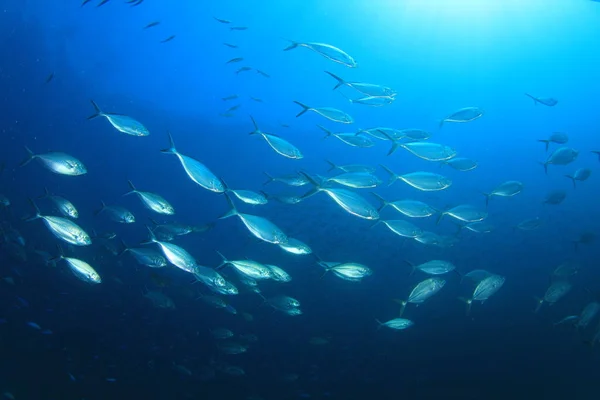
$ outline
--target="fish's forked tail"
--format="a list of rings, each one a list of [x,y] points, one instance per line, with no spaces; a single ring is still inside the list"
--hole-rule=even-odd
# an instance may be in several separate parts
[[[390,177],[388,181],[388,186],[390,186],[397,180],[401,178],[389,168],[381,164],[380,163],[381,168],[385,170],[389,175],[390,173]]]
[[[222,269],[223,267],[230,263],[230,261],[220,252],[216,250],[215,250],[217,254],[221,257],[221,263],[214,269],[217,270]]]
[[[54,263],[54,264],[63,259],[64,259],[64,252],[63,247],[58,244],[56,245],[57,249],[58,255],[47,260],[47,261],[49,264]]]
[[[550,140],[544,139],[540,140],[537,141],[539,142],[545,143],[545,147],[546,153],[549,149]]]
[[[128,184],[129,184],[131,190],[128,192],[122,195],[124,196],[132,194],[137,193],[137,190],[133,184],[130,180],[128,180]]]
[[[545,174],[547,175],[548,173],[548,163],[546,162],[538,162],[539,164],[543,166]]]
[[[287,47],[282,50],[284,51],[288,51],[294,49],[298,47],[300,43],[289,39],[284,39],[291,43],[287,46]]]
[[[94,215],[96,216],[100,214],[101,212],[105,210],[107,206],[106,205],[103,200],[100,200],[101,204],[101,208],[97,209],[99,210],[94,211]]]
[[[30,163],[36,156],[27,146],[24,146],[25,149],[28,155],[27,159],[26,159],[19,164],[20,167],[22,167]]]
[[[28,200],[34,209],[35,213],[36,214],[32,217],[25,218],[26,223],[27,222],[32,221],[37,219],[42,218],[39,208],[33,200],[34,199],[29,198]]]
[[[270,175],[266,172],[263,171],[263,175],[264,174],[267,176],[268,180],[263,183],[263,187],[264,186],[272,182],[274,182],[275,178]]]
[[[97,104],[92,100],[90,100],[95,110],[95,113],[87,118],[88,120],[96,118],[103,115],[103,113]]]
[[[382,204],[378,207],[377,211],[379,212],[384,208],[389,205],[389,202],[384,199],[383,197],[378,194],[374,192],[371,192],[372,195],[377,198],[377,200]]]
[[[329,138],[327,137],[334,135],[331,131],[321,125],[317,124],[317,126],[325,132],[325,137],[324,135],[323,139]]]
[[[310,107],[304,104],[297,101],[292,101],[296,104],[302,107],[304,109],[301,112],[296,115],[296,117],[298,117],[302,115],[308,111],[309,109],[310,111]]]
[[[130,249],[121,237],[120,239],[119,237],[122,249],[117,255],[117,257],[119,257],[126,253]]]
[[[226,213],[222,215],[219,219],[223,219],[238,215],[238,212],[233,201],[230,196],[226,191],[224,194],[230,208]]]
[[[408,303],[406,300],[396,299],[391,299],[395,302],[400,305],[399,316],[399,317],[403,317],[402,316]]]
[[[533,100],[535,106],[536,104],[537,106],[538,101],[535,97],[527,93],[525,93],[525,95]]]
[[[45,188],[44,186],[44,194],[36,198],[39,200],[39,199],[43,199],[47,198],[51,196],[51,194],[46,186]]]
[[[576,180],[573,176],[569,175],[566,175],[564,176],[572,180],[573,186],[575,190],[576,188]]]
[[[329,164],[330,168],[326,171],[329,172],[330,172],[339,168],[338,166],[329,160],[326,159],[325,161]]]
[[[491,194],[489,193],[482,192],[482,195],[485,196],[485,203],[486,207],[488,207],[490,198],[491,198]]]
[[[473,299],[472,298],[468,298],[461,297],[457,298],[461,301],[465,302],[466,306],[466,316],[469,316],[471,311]]]
[[[170,132],[170,131],[167,132],[169,139],[169,147],[160,151],[163,153],[170,154],[178,154],[177,150],[176,149],[172,135]]]
[[[150,244],[156,242],[156,237],[154,233],[151,228],[147,225],[145,225],[149,233],[149,239],[140,243],[141,245],[145,245]]]
[[[336,79],[338,83],[337,83],[333,89],[334,91],[343,85],[347,84],[346,83],[343,79],[332,73],[328,71],[323,71],[326,73],[335,79]]]
[[[409,275],[410,276],[411,276],[415,273],[416,269],[416,266],[411,262],[405,259],[404,258],[404,263],[411,267],[411,271]]]

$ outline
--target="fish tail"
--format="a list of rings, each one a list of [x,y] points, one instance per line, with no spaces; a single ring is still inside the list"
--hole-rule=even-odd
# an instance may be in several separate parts
[[[550,140],[538,140],[538,142],[539,142],[545,143],[545,147],[546,153],[549,149]]]
[[[403,314],[405,310],[407,303],[407,301],[400,301],[400,307],[399,316],[400,318]]]
[[[542,306],[544,302],[544,300],[540,298],[536,297],[537,305],[534,311],[534,313],[537,313],[540,309]]]
[[[219,219],[223,219],[228,218],[232,216],[238,215],[238,212],[235,206],[235,205],[230,197],[226,192],[225,196],[227,200],[230,210],[228,211],[220,217],[219,218]]]
[[[533,96],[527,93],[525,93],[525,95],[532,99],[534,101],[534,105],[537,105],[537,101],[538,102],[536,98]]]
[[[369,229],[372,229],[379,225],[382,221],[383,220],[379,219],[373,223],[370,227]]]
[[[576,188],[576,181],[574,177],[570,175],[566,175],[564,176],[572,180],[573,186],[575,190]]]
[[[250,135],[254,134],[258,134],[259,133],[259,129],[257,124],[255,120],[251,114],[250,117],[252,121],[254,127],[254,131],[253,131],[249,133]]]
[[[299,171],[300,174],[307,178],[307,181],[308,179],[310,183],[314,185],[316,189],[320,189],[320,184],[316,179],[305,172],[303,171]]]
[[[41,214],[39,209],[35,202],[34,203],[33,199],[30,198],[28,199],[33,208],[34,208],[35,214],[33,217],[26,218],[25,221],[29,222],[30,221],[41,218]]]
[[[374,192],[371,192],[371,194],[377,198],[380,201],[381,205],[378,209],[378,213],[380,211],[389,204],[383,197],[378,194]]]
[[[89,119],[93,119],[97,117],[102,116],[103,114],[101,110],[97,104],[92,100],[90,100],[95,110],[95,113],[87,118],[89,121]]]
[[[144,245],[156,242],[156,237],[154,233],[151,228],[147,225],[146,226],[146,227],[149,233],[149,239],[146,241],[141,242],[140,244]]]
[[[405,263],[411,267],[411,271],[410,276],[412,276],[416,270],[416,266],[411,262],[405,259],[404,258],[404,263]]]
[[[19,166],[22,167],[26,165],[33,160],[36,156],[27,146],[24,146],[24,147],[28,154],[28,158],[22,162],[21,162]]]
[[[128,183],[131,189],[130,191],[125,193],[123,196],[129,195],[132,194],[137,193],[137,191],[135,187],[131,181],[129,180],[128,179]]]
[[[296,117],[298,117],[302,115],[308,111],[311,108],[306,105],[297,101],[292,101],[296,104],[302,107],[304,109],[301,112],[296,115]]]
[[[64,251],[62,247],[58,244],[55,246],[57,247],[58,255],[55,257],[50,258],[48,261],[48,263],[55,263],[63,259],[64,257]]]
[[[490,193],[481,192],[483,193],[481,194],[485,196],[485,202],[486,208],[489,204],[489,202],[491,195]]]
[[[322,138],[324,139],[334,134],[332,132],[321,125],[316,125],[325,132],[325,136]],[[302,114],[298,114],[298,116],[300,115]]]
[[[290,43],[287,47],[282,50],[284,51],[288,51],[294,49],[298,47],[299,43],[288,39],[285,40],[288,40]]]
[[[392,145],[389,151],[388,150],[387,156],[389,156],[391,155],[398,149],[399,145],[396,141],[392,141]]]
[[[147,218],[151,221],[150,222],[155,226],[157,226],[160,224],[157,221],[150,217]]]
[[[326,73],[338,81],[338,82],[333,89],[334,90],[338,89],[338,88],[346,83],[343,79],[328,71],[323,71]]]
[[[216,267],[214,268],[217,270],[222,268],[229,263],[229,261],[223,254],[218,251],[216,251],[217,253],[221,258],[222,259],[220,264]]]
[[[392,171],[392,170],[385,166],[381,164],[380,165],[382,169],[383,169],[390,174],[390,177],[388,182],[388,186],[391,186],[395,181],[399,179],[399,176]]]
[[[327,172],[330,172],[338,168],[338,166],[332,162],[326,159],[325,161],[330,165],[330,167]]]
[[[168,133],[169,141],[169,147],[160,151],[163,153],[170,154],[178,154],[178,153],[175,146],[173,138],[170,132],[166,132]]]
[[[439,122],[438,127],[440,129],[442,128],[445,122],[445,119],[441,119]]]
[[[44,187],[44,192],[45,190],[44,194],[36,198],[38,199],[42,199],[50,197],[50,193],[47,187]]]
[[[100,200],[101,204],[101,208],[95,211],[94,214],[96,216],[101,213],[101,212],[105,210],[106,206],[106,205],[103,200]]]
[[[445,214],[443,211],[442,213],[440,213],[436,220],[436,225],[438,225]]]
[[[274,178],[266,172],[262,171],[264,172],[262,173],[266,175],[268,179],[267,181],[263,183],[263,186],[268,184],[274,181]]]
[[[126,253],[129,249],[129,248],[122,238],[119,238],[122,248],[122,250],[116,255],[119,257]]]

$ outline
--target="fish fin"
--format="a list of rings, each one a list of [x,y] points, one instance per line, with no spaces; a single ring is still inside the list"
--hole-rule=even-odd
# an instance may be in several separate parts
[[[28,154],[28,158],[22,162],[21,162],[19,166],[22,167],[26,165],[32,161],[36,156],[27,146],[24,146],[24,147]]]
[[[301,112],[296,115],[296,117],[298,117],[302,115],[308,111],[311,108],[306,105],[297,101],[292,101],[296,104],[302,107],[304,109]]]
[[[129,180],[128,179],[128,183],[131,189],[128,193],[127,191],[125,194],[122,195],[124,196],[132,194],[137,193],[137,191],[135,187],[131,181]]]
[[[95,216],[101,213],[106,207],[106,205],[103,200],[100,200],[101,204],[101,208],[95,211],[94,210],[94,214]]]
[[[543,299],[538,297],[533,297],[536,299],[537,305],[534,311],[534,313],[537,313],[543,305],[544,301]]]
[[[407,301],[403,300],[401,300],[399,304],[401,305],[399,313],[399,317],[403,317],[402,316],[405,310],[407,303]]]
[[[573,186],[575,190],[576,188],[576,181],[574,177],[570,175],[566,175],[564,176],[572,180]]]
[[[327,172],[330,172],[338,168],[338,166],[332,162],[326,159],[325,161],[330,165],[330,167]]]
[[[119,238],[122,248],[122,249],[117,255],[117,257],[119,257],[126,253],[130,249],[127,245],[122,238]]]
[[[33,199],[29,198],[28,200],[34,209],[35,213],[35,216],[24,219],[28,222],[31,221],[41,218],[41,214],[39,209],[35,202],[34,203]]]
[[[320,125],[316,125],[320,128],[325,132],[325,136],[322,138],[324,139],[328,137],[333,135],[333,133],[331,131]]]
[[[297,48],[299,44],[299,42],[296,42],[288,39],[284,39],[290,42],[290,45],[283,49],[283,51],[288,51]]]
[[[405,259],[404,258],[404,263],[405,263],[411,267],[411,271],[410,276],[411,276],[415,273],[416,269],[416,266],[411,262]]]
[[[381,206],[376,210],[379,212],[388,205],[389,205],[389,201],[388,203],[383,197],[378,194],[374,192],[371,192],[371,194],[377,198],[381,203]]]
[[[147,225],[145,225],[149,233],[149,240],[141,242],[140,244],[144,245],[149,244],[156,242],[156,237],[154,233],[151,228]]]
[[[459,297],[458,299],[466,303],[466,315],[469,316],[471,311],[471,307],[472,305],[473,299],[469,298]]]
[[[255,120],[252,115],[249,115],[250,118],[252,122],[254,127],[254,131],[253,131],[249,133],[250,135],[254,134],[258,134],[260,131],[258,126]]]
[[[390,178],[388,182],[388,186],[391,186],[395,181],[399,179],[399,176],[392,171],[392,170],[385,166],[381,164],[380,163],[380,167],[390,174]]]
[[[229,261],[223,254],[216,250],[215,250],[216,252],[221,258],[222,259],[221,264],[220,264],[213,269],[218,270],[222,268],[229,263]]]
[[[544,167],[544,171],[547,176],[548,173],[548,169],[547,167],[548,163],[546,162],[537,162]]]
[[[178,153],[175,146],[173,138],[170,132],[169,131],[167,132],[169,139],[169,147],[166,149],[161,150],[162,153],[171,154],[178,154]]]
[[[232,216],[238,215],[238,212],[230,196],[226,193],[225,192],[225,196],[227,200],[230,210],[228,211],[220,217],[219,218],[219,219],[223,219],[228,218]]]
[[[537,105],[538,100],[533,96],[527,93],[525,93],[525,95],[532,99],[534,101],[534,105]]]
[[[36,198],[38,199],[42,199],[50,197],[51,195],[47,187],[44,187],[44,194]]]
[[[444,212],[441,212],[437,218],[436,221],[436,225],[438,225],[445,214]]]
[[[323,71],[326,73],[338,81],[338,82],[333,89],[334,91],[343,85],[347,84],[346,83],[343,79],[328,71]]]
[[[542,142],[545,143],[545,147],[546,153],[549,149],[550,140],[538,140],[538,142]]]
[[[267,181],[263,183],[263,186],[268,184],[274,181],[274,178],[266,172],[262,171],[264,172],[262,173],[266,175],[268,179]]]
[[[93,119],[100,116],[103,116],[104,114],[96,103],[92,100],[90,100],[95,110],[95,113],[87,118],[88,120]]]
[[[391,155],[392,154],[398,149],[399,145],[399,144],[394,138],[384,131],[380,129],[377,129],[377,131],[384,135],[386,138],[392,142],[392,145],[390,149],[387,154],[387,156]]]

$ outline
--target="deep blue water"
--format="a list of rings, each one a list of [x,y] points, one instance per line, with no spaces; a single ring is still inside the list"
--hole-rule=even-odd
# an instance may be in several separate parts
[[[468,399],[596,399],[600,351],[589,343],[600,328],[597,316],[585,329],[553,324],[569,315],[576,315],[600,293],[598,241],[573,245],[582,233],[598,234],[598,155],[600,71],[600,4],[585,0],[520,1],[470,0],[284,1],[162,2],[147,0],[133,8],[121,0],[99,3],[0,0],[0,159],[6,166],[0,178],[0,191],[12,204],[0,210],[3,231],[0,276],[0,394],[18,399],[350,399],[445,398]],[[372,190],[389,200],[413,197],[441,210],[464,203],[486,211],[484,193],[507,180],[521,180],[525,189],[514,197],[490,199],[487,221],[496,228],[490,233],[461,232],[453,247],[425,246],[346,212],[322,192],[292,206],[273,201],[254,207],[236,200],[238,210],[270,219],[288,235],[309,244],[314,255],[293,255],[252,237],[238,218],[218,219],[229,209],[223,195],[204,190],[189,179],[175,156],[159,152],[168,146],[167,131],[172,133],[178,150],[201,161],[232,188],[300,195],[311,189],[266,182],[264,172],[276,176],[300,171],[332,177],[325,159],[341,164],[385,165],[400,174],[418,171],[441,173],[453,181],[444,191],[421,192],[399,181],[390,186],[352,190],[377,206]],[[87,231],[114,232],[130,246],[147,240],[148,217],[196,225],[215,223],[211,230],[177,238],[174,243],[188,250],[202,266],[217,267],[221,261],[217,251],[232,259],[251,259],[280,266],[293,277],[290,283],[260,282],[263,296],[289,295],[301,301],[302,316],[288,316],[264,304],[260,296],[245,289],[229,266],[219,271],[241,289],[239,295],[223,297],[239,312],[235,315],[213,308],[197,298],[211,291],[174,266],[154,270],[137,264],[131,256],[108,253],[99,239],[85,247],[68,246],[52,235],[40,220],[23,221],[34,212],[27,199],[42,196],[45,188],[74,202],[80,213],[77,223]],[[411,270],[405,261],[417,264],[434,259],[450,260],[461,274],[481,268],[506,277],[505,285],[484,304],[475,301],[468,317],[460,297],[469,297],[473,287],[451,272],[443,289],[420,307],[409,304],[403,316],[416,324],[403,332],[378,327],[376,319],[385,321],[399,316],[395,298],[405,299],[413,286],[428,276]],[[373,138],[373,148],[353,148],[334,138],[324,139],[318,123],[337,133],[377,127],[418,128],[431,132],[430,142],[441,143],[478,162],[476,170],[461,172],[400,150],[388,157],[389,143]],[[334,87],[336,82],[322,71],[331,71],[347,80],[387,85],[398,92],[392,105],[373,107],[348,102]],[[89,173],[76,177],[53,174],[36,161],[20,167],[27,155],[24,145],[36,153],[63,151],[83,161]],[[569,280],[573,288],[562,300],[535,313],[536,301],[548,288],[554,268],[570,259],[581,267]],[[63,262],[54,267],[45,265],[34,250],[57,254],[60,243],[67,255],[88,261],[102,277],[102,284],[90,285],[76,279]],[[552,143],[548,154],[540,141],[554,132],[565,132],[579,156],[567,166],[549,166],[547,175],[539,164],[560,145]],[[87,119],[93,112],[92,99],[105,111],[131,116],[150,129],[148,138],[119,134],[104,118]],[[220,327],[259,338],[243,355],[223,355],[209,330]],[[314,254],[327,261],[364,263],[374,274],[357,283],[342,280],[318,267]],[[174,217],[161,217],[145,208],[136,196],[125,196],[129,179],[140,189],[162,194],[177,209]],[[359,67],[347,68],[303,47],[283,52],[289,41],[329,43],[352,55]],[[276,154],[260,136],[252,135],[251,114],[263,131],[280,135],[303,151],[303,160],[291,160]],[[344,110],[355,119],[352,125],[338,124],[311,113],[295,118],[301,109],[292,101]],[[93,214],[103,202],[124,206],[136,215],[136,223],[127,226]],[[482,107],[485,115],[472,122],[437,127],[441,119],[462,107]],[[410,221],[422,229],[453,238],[458,228],[447,216],[438,225],[435,216]],[[175,310],[156,308],[144,295],[148,290],[161,292],[174,300]],[[566,177],[579,168],[591,168],[591,177],[575,187]],[[566,200],[557,206],[541,203],[550,190],[566,190]],[[538,229],[527,231],[513,228],[523,220],[537,216],[544,222]],[[533,103],[525,93],[559,100],[553,108]],[[44,214],[59,215],[48,200],[36,200]],[[223,373],[223,365],[241,366],[244,377]],[[381,219],[403,219],[389,206],[381,211]],[[26,241],[22,247],[6,232],[17,230]],[[388,175],[379,166],[375,174],[387,183]],[[221,116],[233,105],[241,105],[230,117]],[[326,344],[311,344],[311,338],[325,339]],[[245,26],[248,30],[232,31],[229,26]],[[243,65],[254,69],[236,74]],[[237,56],[243,62],[226,64]],[[161,23],[143,30],[153,20]],[[221,100],[236,93],[236,100]]]

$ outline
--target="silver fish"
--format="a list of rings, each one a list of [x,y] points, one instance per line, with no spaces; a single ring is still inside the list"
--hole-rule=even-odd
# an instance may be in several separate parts
[[[358,82],[348,82],[336,75],[330,72],[326,71],[324,72],[337,80],[337,85],[332,89],[335,90],[342,86],[347,86],[367,96],[378,97],[392,97],[396,95],[396,91],[388,87],[383,86],[374,84]]]
[[[137,194],[147,208],[159,214],[172,215],[175,213],[173,206],[161,196],[157,194],[149,192],[140,191],[135,188],[131,181],[128,181],[131,190],[124,195]]]
[[[293,102],[303,108],[303,110],[295,116],[298,117],[302,115],[308,111],[312,111],[332,121],[341,123],[346,124],[352,124],[354,121],[352,117],[344,112],[340,110],[333,108],[328,107],[314,108],[308,106],[297,101]]]
[[[415,188],[422,191],[437,191],[446,189],[452,185],[452,181],[448,178],[439,174],[421,171],[402,175],[397,175],[388,168],[382,165],[382,168],[386,170],[391,176],[388,182],[388,186],[392,184],[397,180],[401,180]]]
[[[520,230],[529,231],[537,229],[543,224],[543,220],[539,217],[533,217],[535,218],[531,218],[521,221],[515,228]]]
[[[98,284],[102,282],[100,275],[90,265],[84,261],[75,258],[65,257],[61,254],[58,258],[58,260],[64,260],[67,264],[74,275],[79,279],[87,283]]]
[[[486,207],[488,204],[491,196],[510,197],[514,196],[522,192],[524,186],[522,182],[518,181],[506,181],[498,186],[489,193],[483,193],[486,198]]]
[[[230,265],[234,267],[237,272],[250,278],[257,280],[263,280],[272,278],[272,273],[270,268],[258,262],[251,260],[229,260],[223,256],[224,255],[217,251],[222,260],[221,264],[217,268],[217,269],[222,267],[226,265]]]
[[[102,112],[96,103],[92,100],[91,102],[95,110],[95,114],[87,118],[90,119],[101,117],[105,117],[114,128],[123,133],[134,136],[148,136],[150,131],[140,122],[128,116],[119,114],[107,113]]]
[[[551,143],[564,144],[568,142],[569,138],[567,134],[565,133],[560,132],[556,132],[552,134],[551,134],[549,138],[547,139],[542,139],[537,141],[540,142],[545,143],[545,146],[546,152],[548,151],[550,142]]]
[[[29,148],[25,147],[25,148],[29,155],[27,159],[20,164],[20,166],[24,166],[33,160],[36,159],[41,162],[44,167],[57,174],[72,176],[78,176],[86,174],[87,170],[85,166],[81,161],[70,155],[60,152],[51,152],[40,154],[34,154]]]
[[[414,287],[409,295],[407,300],[398,301],[401,305],[400,315],[401,317],[408,303],[417,304],[421,304],[423,303],[441,290],[445,286],[446,282],[444,279],[438,278],[429,278],[420,282]]]
[[[238,216],[250,232],[259,239],[270,243],[277,244],[287,243],[288,239],[287,235],[273,223],[262,217],[238,212],[228,194],[225,194],[227,200],[230,208],[228,212],[219,218],[222,219],[228,218],[234,216]]]
[[[505,282],[506,278],[502,276],[493,274],[485,278],[480,281],[475,288],[473,294],[471,298],[465,300],[467,304],[467,315],[471,314],[470,313],[471,307],[473,301],[480,301],[482,304],[494,294],[502,287]]]
[[[153,249],[145,248],[131,248],[126,246],[124,242],[122,244],[124,248],[120,254],[124,254],[128,252],[132,255],[139,264],[153,268],[159,268],[167,266],[167,261],[164,256]]]
[[[95,212],[95,215],[99,215],[101,213],[107,213],[110,219],[116,222],[123,223],[127,223],[127,224],[135,222],[135,218],[133,214],[128,210],[123,207],[119,206],[108,206],[101,200],[101,208]]]
[[[585,329],[589,324],[596,316],[600,311],[600,303],[596,302],[597,301],[592,301],[585,306],[581,313],[577,322],[575,326],[581,329]]]
[[[326,179],[325,182],[332,182],[340,184],[346,186],[354,188],[373,188],[378,186],[381,184],[381,180],[376,176],[371,173],[363,172],[347,172]]]
[[[171,264],[189,273],[196,274],[198,265],[195,259],[187,251],[180,247],[171,243],[159,241],[151,229],[147,227],[150,236],[149,241],[143,244],[155,243],[157,244],[165,257]]]
[[[447,261],[443,260],[432,260],[421,264],[416,266],[405,260],[414,270],[419,270],[427,274],[432,275],[440,275],[448,273],[456,270],[456,267],[451,263]]]
[[[325,138],[331,136],[335,137],[341,141],[353,147],[368,148],[373,147],[374,143],[369,137],[356,134],[352,133],[334,133],[320,125],[318,125],[326,134]]]
[[[299,187],[309,184],[310,182],[306,177],[299,173],[289,174],[291,175],[286,175],[278,177],[274,177],[265,172],[262,172],[267,176],[268,180],[262,185],[268,184],[272,182],[280,182],[290,186]]]
[[[562,203],[565,199],[567,195],[566,191],[564,190],[553,190],[547,194],[542,202],[545,204],[556,205]]]
[[[414,325],[414,322],[410,320],[402,318],[397,318],[384,322],[382,322],[378,320],[377,321],[380,327],[382,326],[395,330],[404,330]]]
[[[376,225],[380,222],[385,224],[391,231],[398,235],[402,237],[411,238],[415,238],[423,234],[422,230],[413,224],[407,221],[401,220],[380,220],[374,225]]]
[[[437,220],[438,225],[444,215],[450,216],[460,221],[469,223],[481,221],[488,217],[488,213],[478,209],[470,205],[461,205],[454,207],[440,213],[440,214]]]
[[[375,107],[380,107],[394,103],[395,97],[393,96],[368,96],[355,99],[350,98],[344,95],[350,103],[355,104],[365,105]]]
[[[556,99],[547,97],[536,97],[530,94],[526,93],[524,94],[533,100],[535,105],[540,104],[545,105],[550,107],[554,106],[559,102]]]
[[[170,147],[160,151],[167,154],[173,154],[177,156],[186,173],[190,178],[193,181],[202,187],[210,191],[217,193],[225,193],[225,187],[222,181],[203,164],[199,161],[195,159],[182,154],[177,151],[171,134],[169,132]]]
[[[33,201],[30,201],[36,212],[35,216],[28,219],[30,221],[37,219],[42,219],[51,232],[58,238],[68,243],[78,246],[86,246],[92,243],[90,236],[80,227],[69,219],[60,217],[50,216],[43,216]]]
[[[553,152],[548,158],[545,162],[541,163],[543,165],[546,175],[548,171],[548,165],[566,165],[571,163],[576,160],[579,154],[579,151],[569,147],[560,147]]]
[[[46,198],[51,200],[56,206],[59,211],[65,216],[77,219],[79,215],[78,211],[74,205],[68,200],[60,196],[55,195],[51,194],[47,188],[44,188],[46,193],[42,196],[38,197],[38,199],[42,199]]]
[[[342,279],[354,282],[359,282],[364,278],[368,276],[372,275],[372,270],[366,266],[361,264],[355,263],[341,263],[325,268],[324,274],[330,271]]]
[[[478,167],[477,161],[467,158],[461,157],[456,157],[449,160],[442,161],[442,165],[447,165],[451,167],[456,170],[463,172],[470,171]]]
[[[263,132],[258,127],[256,122],[252,116],[251,117],[255,130],[249,134],[252,135],[257,134],[262,136],[272,149],[277,153],[285,157],[293,159],[302,159],[303,156],[299,149],[287,141],[275,135]]]
[[[587,168],[579,168],[581,169],[577,169],[573,175],[564,175],[568,178],[572,180],[574,189],[576,186],[576,181],[582,181],[580,182],[587,180],[591,175],[591,169]]]
[[[378,210],[380,211],[387,206],[391,206],[399,212],[408,217],[413,218],[422,218],[431,216],[438,212],[437,210],[423,202],[416,200],[406,199],[389,202],[379,195],[373,192],[372,193],[382,204]]]
[[[445,122],[458,123],[463,123],[470,122],[479,118],[484,115],[484,111],[480,108],[476,107],[467,107],[458,110],[452,113],[440,121],[439,127],[441,128]]]
[[[376,169],[375,167],[363,165],[355,164],[337,165],[329,160],[325,160],[330,166],[328,172],[339,169],[344,172],[351,173],[355,173],[359,172],[366,173],[374,173]]]
[[[388,156],[392,154],[400,147],[408,151],[418,157],[430,161],[442,161],[449,160],[455,157],[457,154],[456,150],[448,146],[436,143],[428,142],[415,142],[401,143],[395,140],[391,137],[387,138],[392,142],[392,146],[388,153]]]
[[[493,231],[494,230],[494,226],[486,222],[480,221],[476,221],[478,222],[473,222],[465,224],[461,229],[467,229],[473,232],[478,233],[488,233]]]
[[[289,40],[291,43],[288,47],[284,48],[284,51],[288,51],[294,49],[298,47],[304,47],[309,49],[334,62],[339,63],[348,67],[353,68],[357,67],[357,64],[353,58],[349,55],[340,49],[331,45],[322,43],[306,42],[308,43],[297,42]]]
[[[292,279],[290,275],[285,271],[279,267],[274,265],[264,265],[267,267],[271,270],[271,277],[274,281],[281,282],[290,282]]]
[[[551,305],[555,303],[565,296],[572,288],[572,284],[566,281],[558,281],[551,284],[546,291],[543,298],[538,298],[538,303],[535,312],[538,312],[541,307],[543,303],[547,303]]]
[[[284,250],[290,253],[298,255],[304,255],[311,254],[312,252],[311,248],[300,240],[294,238],[288,237],[288,241],[285,243],[280,243],[279,246]]]

